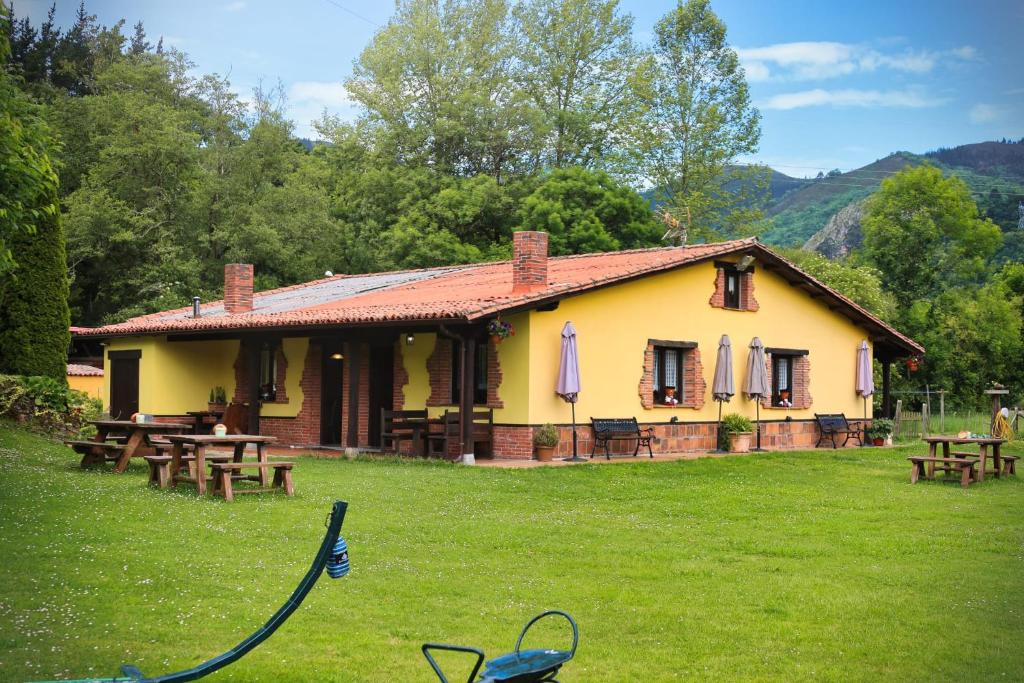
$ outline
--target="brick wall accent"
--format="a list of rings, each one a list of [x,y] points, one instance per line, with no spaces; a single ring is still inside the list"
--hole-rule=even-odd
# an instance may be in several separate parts
[[[754,271],[746,271],[740,274],[740,310],[753,312],[759,310],[759,305],[754,294]],[[710,306],[718,308],[725,308],[725,269],[717,267],[713,293],[709,300]]]
[[[741,304],[741,309],[749,311],[755,311],[759,310],[759,304],[756,299],[754,293],[754,273],[749,271],[741,274],[741,294],[740,298]]]
[[[303,394],[303,403],[296,417],[292,418],[260,416],[260,434],[276,436],[283,445],[307,445],[320,443],[321,393],[322,384],[321,377],[322,350],[318,343],[311,341],[305,360],[300,384]]]
[[[403,336],[400,336],[395,344],[393,356],[393,394],[392,398],[393,410],[403,410],[405,405],[404,388],[409,382],[409,376],[404,364],[403,350],[404,346],[402,342]]]
[[[513,275],[513,293],[527,292],[547,288],[548,234],[543,232],[529,231],[518,231],[513,233],[513,257],[512,261]]]
[[[248,344],[244,341],[239,344],[238,354],[234,363],[235,385],[235,390],[233,395],[230,399],[231,402],[240,403],[248,402],[251,398],[249,388],[247,361]]]
[[[232,314],[250,312],[253,307],[253,276],[254,270],[252,264],[225,264],[224,271],[224,307],[227,313]]]
[[[641,427],[653,427],[655,437],[652,447],[656,454],[712,451],[717,447],[717,422],[679,422],[675,423],[641,423]],[[779,421],[761,422],[762,447],[771,450],[795,448],[808,449],[816,445],[819,435],[816,422],[812,420]],[[529,459],[533,457],[532,437],[536,426],[524,425],[496,425],[494,429],[495,456],[500,458]],[[555,458],[567,457],[572,455],[572,429],[570,425],[558,425],[560,441],[555,451]],[[578,451],[580,455],[589,456],[593,447],[592,430],[589,425],[577,425]],[[612,443],[610,449],[613,455],[632,455],[636,442],[619,441]],[[595,453],[595,457],[603,456],[603,447]],[[646,449],[642,449],[637,457],[646,456]],[[847,447],[856,447],[852,441]]]
[[[813,400],[810,390],[810,364],[808,355],[793,357],[793,386],[791,400],[793,409],[806,409],[812,406]],[[772,376],[772,359],[771,354],[766,354],[766,371],[770,380]],[[761,403],[762,407],[771,408],[771,396],[762,397]]]
[[[426,406],[446,406],[451,405],[451,382],[452,370],[451,366],[452,340],[438,336],[436,340],[434,349],[431,355],[427,360],[427,368],[430,387],[430,394],[426,402]]]
[[[682,355],[683,367],[683,399],[675,406],[663,406],[668,409],[675,408],[685,408],[700,409],[705,403],[706,382],[703,375],[703,368],[698,347],[688,350],[684,350]],[[654,370],[655,360],[654,345],[648,344],[645,348],[642,373],[638,387],[638,393],[643,407],[649,409],[662,406],[656,406],[654,402]]]
[[[498,346],[493,340],[488,340],[487,353],[487,407],[492,408],[503,408],[504,404],[499,394],[500,386],[503,379],[503,374],[501,369]]]

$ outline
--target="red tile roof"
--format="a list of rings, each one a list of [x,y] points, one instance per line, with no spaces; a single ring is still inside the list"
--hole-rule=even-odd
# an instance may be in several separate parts
[[[67,376],[104,376],[104,370],[93,366],[81,364],[75,364],[69,363],[67,366]],[[79,328],[82,329],[89,329],[87,328]]]
[[[873,326],[880,326],[913,352],[923,352],[920,346],[892,329],[853,302],[821,284],[760,244],[753,238],[706,244],[548,258],[548,286],[541,290],[512,294],[512,269],[510,261],[364,275],[341,275],[255,294],[252,312],[227,315],[221,302],[204,303],[200,318],[192,318],[190,307],[132,318],[122,323],[81,330],[80,336],[120,336],[136,334],[227,330],[240,329],[337,326],[397,322],[421,323],[434,321],[469,322],[511,310],[520,310],[578,293],[737,252],[757,252],[767,255],[832,296],[837,302]]]

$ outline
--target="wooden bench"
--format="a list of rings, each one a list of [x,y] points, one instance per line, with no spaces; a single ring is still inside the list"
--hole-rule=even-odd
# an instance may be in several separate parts
[[[1002,475],[1016,474],[1016,463],[1020,458],[1020,456],[1002,454],[1001,456],[1002,466]]]
[[[832,414],[815,414],[820,434],[816,447],[820,446],[822,441],[828,436],[831,440],[833,448],[839,448],[835,437],[840,436],[845,437],[841,446],[845,446],[851,437],[856,437],[859,443],[863,445],[862,427],[852,428],[844,413]]]
[[[594,441],[590,457],[593,457],[599,445],[603,445],[605,451],[606,459],[610,459],[610,442],[618,440],[636,440],[633,458],[637,455],[641,446],[647,447],[650,458],[654,458],[651,443],[653,436],[653,428],[641,429],[636,418],[591,418]]]
[[[458,444],[462,438],[459,411],[446,411],[438,420],[430,422],[432,427],[426,432],[427,452],[427,457],[438,457],[454,460],[461,460],[463,454],[450,455],[450,447],[452,443]],[[476,449],[476,444],[485,444],[487,455],[490,456],[493,450],[493,408],[485,411],[475,411],[471,412],[472,428],[471,437],[475,454],[481,454]]]
[[[274,470],[273,484],[269,487],[239,489],[236,493],[254,493],[278,489],[282,489],[287,496],[294,496],[294,489],[291,473],[294,463],[290,461],[277,461],[275,462],[215,462],[211,463],[213,478],[212,495],[223,497],[228,502],[233,501],[234,492],[232,484],[235,474],[244,468],[270,469]]]
[[[106,462],[117,461],[127,446],[123,443],[102,442],[86,440],[82,441],[76,440],[69,440],[64,443],[83,456],[80,465],[83,469]]]
[[[947,473],[955,470],[961,473],[961,487],[968,487],[971,481],[977,481],[977,471],[978,459],[950,457],[911,456],[907,458],[912,464],[911,483],[916,483],[922,476],[928,479],[934,479],[936,463],[941,463],[945,466],[941,468]],[[929,464],[926,472],[924,463]]]
[[[171,455],[165,455],[158,451],[156,455],[143,456],[149,466],[149,477],[148,484],[160,488],[168,488],[171,482],[170,466],[173,459]],[[205,461],[225,463],[232,459],[230,455],[207,455]],[[190,471],[194,465],[195,455],[182,455],[182,462],[189,464]]]
[[[380,446],[384,450],[399,452],[399,444],[403,441],[410,441],[413,445],[414,453],[418,455],[422,453],[424,435],[426,430],[428,414],[426,410],[390,410],[381,408],[381,427]]]

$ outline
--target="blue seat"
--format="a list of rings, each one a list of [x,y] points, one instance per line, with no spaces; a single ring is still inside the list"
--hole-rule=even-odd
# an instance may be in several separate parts
[[[537,615],[526,624],[518,638],[513,652],[498,657],[487,662],[475,683],[533,683],[556,682],[555,676],[562,666],[574,657],[578,642],[578,628],[572,617],[567,613],[557,610],[550,610]],[[553,615],[561,616],[566,619],[571,626],[573,638],[571,650],[541,649],[521,650],[521,644],[528,630],[541,619]],[[485,657],[483,651],[473,647],[431,643],[422,645],[423,653],[442,683],[450,683],[432,655],[430,650],[438,650],[470,653],[477,657],[476,663],[465,683],[473,683]]]

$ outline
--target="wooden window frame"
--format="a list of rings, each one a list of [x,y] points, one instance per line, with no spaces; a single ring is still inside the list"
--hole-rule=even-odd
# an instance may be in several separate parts
[[[781,348],[765,348],[766,352],[771,356],[771,399],[770,403],[772,407],[784,407],[789,408],[798,405],[795,384],[795,371],[798,360],[802,357],[808,355],[808,350]],[[787,372],[786,383],[789,393],[790,406],[782,406],[779,385],[779,366],[778,359],[786,359]]]
[[[277,356],[281,346],[280,340],[273,342],[265,342],[260,346],[258,376],[259,380],[259,400],[265,402],[276,402],[278,393],[277,378]],[[262,388],[270,384],[270,391],[265,394]],[[267,372],[265,376],[264,372],[265,368]]]
[[[723,267],[724,274],[723,291],[723,304],[724,308],[732,310],[743,310],[742,294],[743,282],[743,274],[734,267]],[[735,286],[734,293],[730,295],[730,282],[733,282]]]
[[[654,405],[660,406],[669,405],[664,403],[664,387],[673,386],[676,390],[677,405],[683,404],[692,388],[686,386],[685,365],[687,353],[692,353],[696,346],[696,342],[678,342],[674,341],[650,339],[648,343],[652,348],[654,357],[652,373],[652,397]],[[666,353],[671,351],[677,354],[675,378],[666,377],[665,372],[666,366],[665,359]]]

